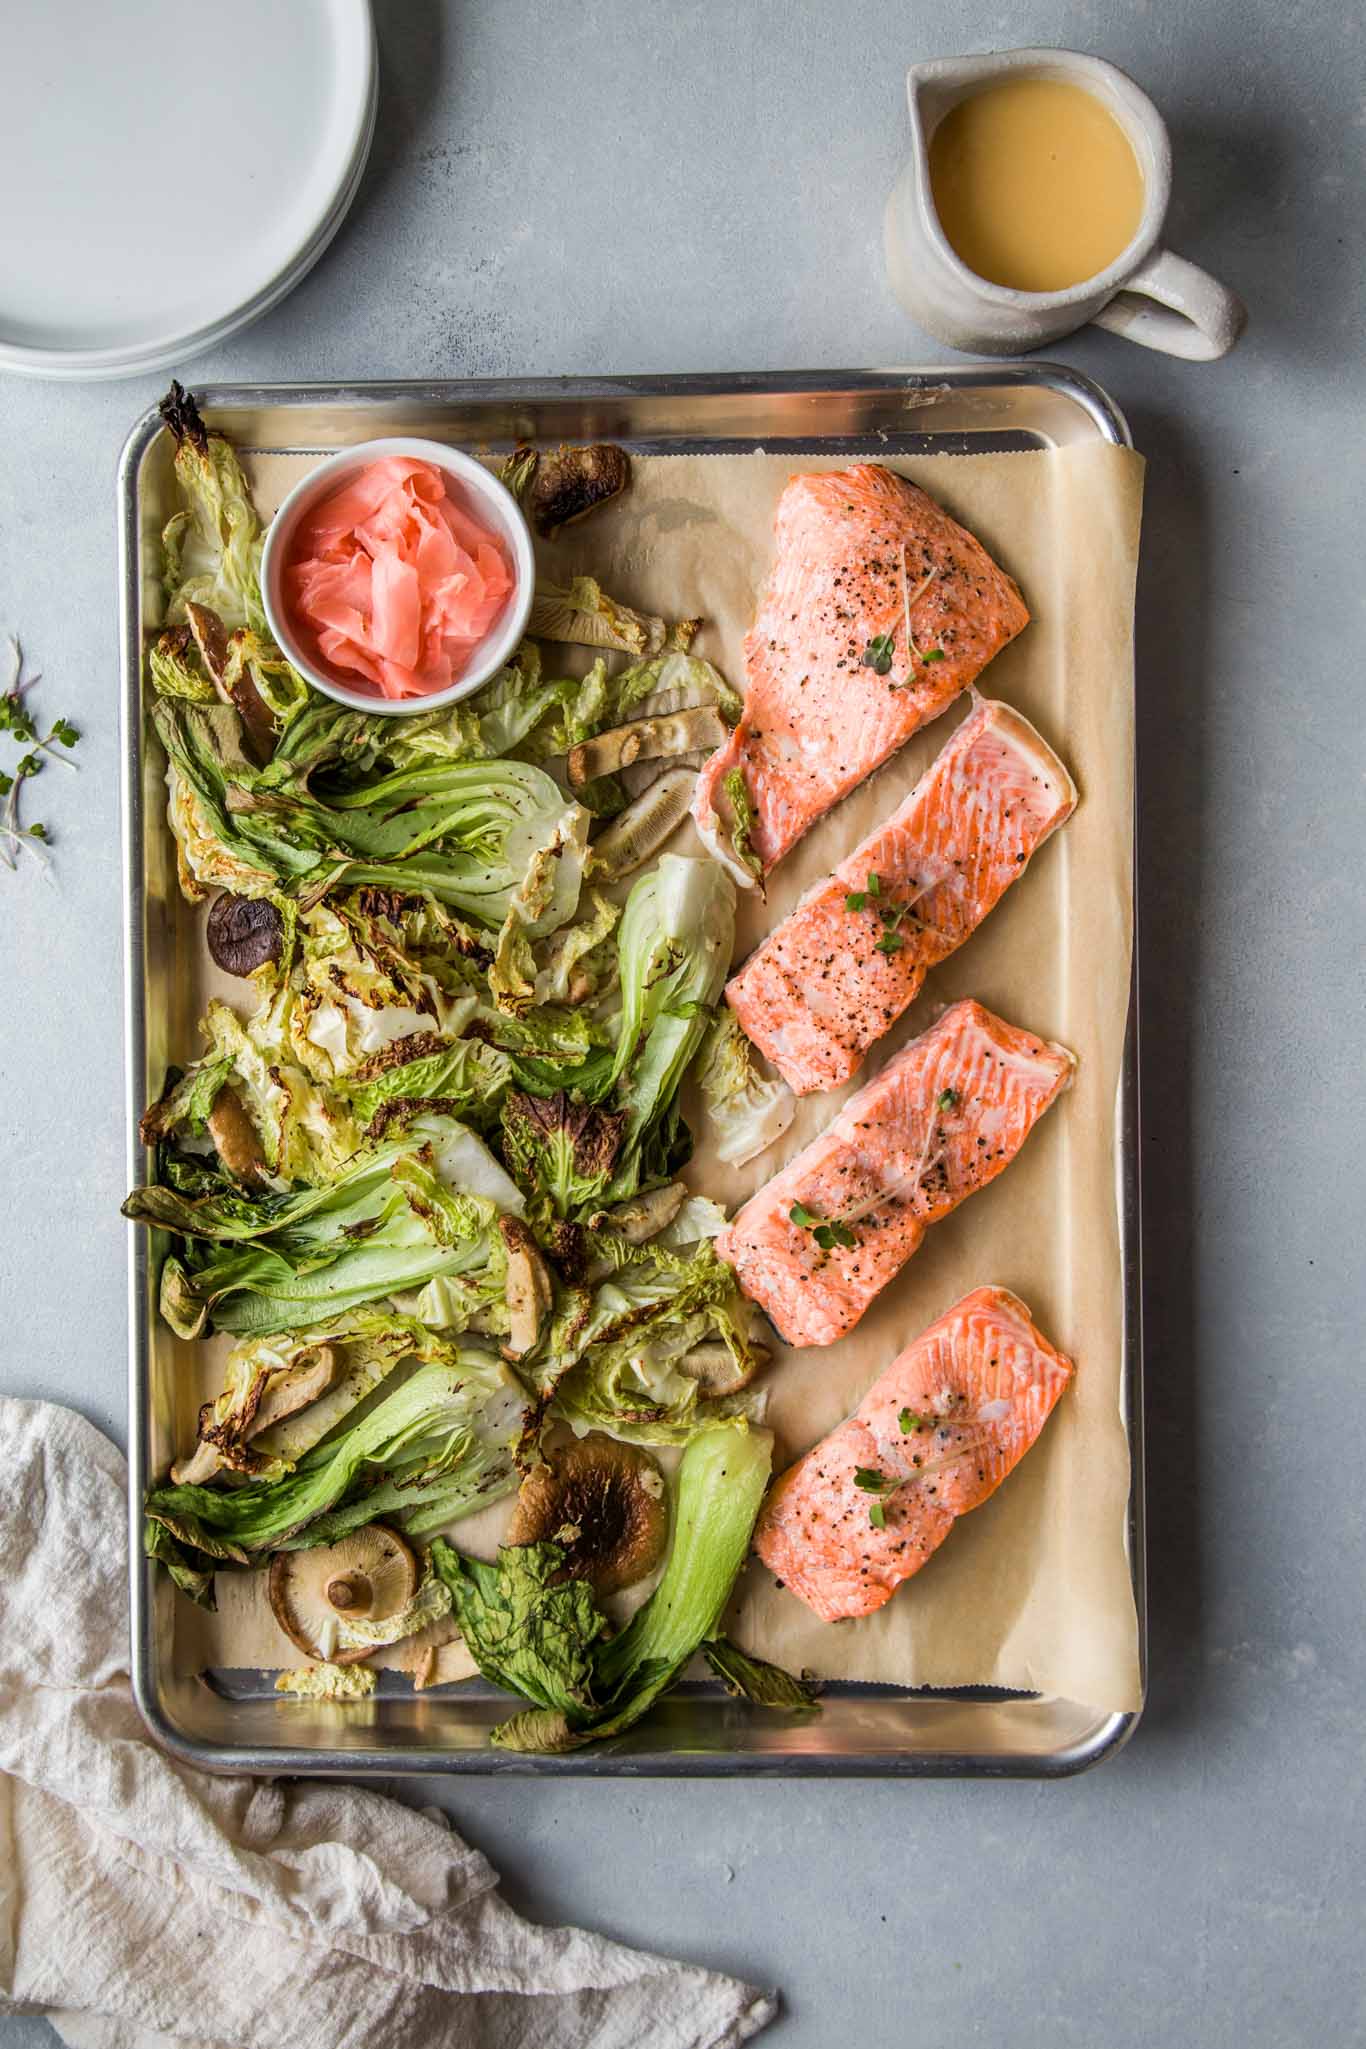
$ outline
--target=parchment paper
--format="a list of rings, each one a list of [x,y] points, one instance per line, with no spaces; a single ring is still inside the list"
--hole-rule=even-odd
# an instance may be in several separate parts
[[[1034,1449],[991,1501],[959,1523],[937,1555],[874,1617],[825,1626],[753,1560],[741,1580],[730,1628],[750,1651],[829,1677],[912,1685],[995,1685],[1060,1695],[1109,1712],[1140,1705],[1138,1643],[1126,1548],[1129,1461],[1122,1406],[1122,1297],[1117,1210],[1118,1090],[1130,971],[1133,708],[1132,616],[1143,464],[1136,454],[1100,444],[1049,452],[890,460],[965,523],[1021,584],[1033,621],[981,676],[979,688],[1024,710],[1067,762],[1082,794],[1078,809],[967,945],[930,975],[924,992],[846,1090],[804,1099],[786,1139],[739,1171],[714,1162],[700,1103],[685,1104],[698,1144],[687,1180],[735,1208],[826,1125],[848,1094],[952,1001],[971,994],[1010,1020],[1077,1052],[1078,1078],[999,1181],[940,1224],[846,1340],[830,1348],[777,1352],[766,1379],[778,1470],[841,1421],[903,1345],[962,1295],[986,1282],[1006,1285],[1026,1300],[1045,1333],[1076,1361],[1076,1376]],[[622,599],[673,616],[705,616],[697,649],[742,684],[741,642],[770,558],[772,510],[794,470],[838,467],[850,459],[747,455],[637,458],[632,492],[541,553],[548,575],[592,572]],[[822,821],[739,908],[736,961],[898,803],[965,713],[960,702]],[[297,1664],[264,1601],[263,1575],[221,1574],[217,1618],[178,1604],[177,1663],[183,1669]],[[275,456],[251,466],[259,503],[270,508],[306,466],[306,459]],[[488,1554],[508,1511],[506,1504],[458,1527],[461,1544]],[[195,1401],[214,1393],[220,1347],[200,1347]],[[670,842],[674,851],[700,853],[690,825]]]

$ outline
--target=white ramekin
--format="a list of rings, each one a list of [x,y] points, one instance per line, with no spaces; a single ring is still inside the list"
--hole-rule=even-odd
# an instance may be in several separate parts
[[[536,572],[530,530],[513,495],[481,462],[461,451],[431,440],[399,436],[358,443],[325,459],[286,495],[266,532],[261,569],[262,598],[271,633],[293,666],[321,693],[352,710],[398,716],[425,712],[466,699],[506,663],[523,636],[531,607]],[[293,538],[303,516],[348,475],[383,457],[402,456],[429,462],[454,481],[507,546],[513,567],[514,589],[506,611],[482,641],[475,644],[464,672],[445,689],[399,700],[389,699],[372,688],[349,684],[316,663],[300,645],[283,602],[282,581]]]

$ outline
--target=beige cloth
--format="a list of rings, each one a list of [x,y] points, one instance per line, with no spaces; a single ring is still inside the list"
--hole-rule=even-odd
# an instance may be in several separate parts
[[[153,1746],[130,1696],[127,1650],[125,1463],[116,1449],[80,1416],[48,1404],[0,1399],[0,1560],[0,2012],[43,2012],[80,2049],[144,2049],[172,2043],[278,2049],[421,2049],[458,2042],[462,2049],[724,2049],[754,2036],[776,2013],[776,2000],[732,1979],[627,1949],[581,1930],[533,1927],[502,1903],[491,1866],[436,1818],[351,1786],[205,1776]]]

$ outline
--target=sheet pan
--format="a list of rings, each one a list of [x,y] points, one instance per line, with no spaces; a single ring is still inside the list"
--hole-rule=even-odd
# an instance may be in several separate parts
[[[831,1684],[819,1719],[795,1724],[735,1702],[710,1685],[687,1686],[612,1749],[555,1759],[513,1757],[487,1749],[485,1735],[506,1701],[476,1681],[454,1693],[413,1695],[404,1679],[385,1674],[375,1698],[361,1707],[281,1700],[268,1673],[241,1669],[191,1676],[176,1668],[173,1596],[139,1558],[137,1501],[149,1474],[164,1470],[175,1432],[176,1345],[156,1318],[147,1237],[129,1232],[134,1683],[143,1714],[166,1746],[208,1768],[346,1774],[466,1769],[636,1774],[761,1772],[1057,1775],[1087,1767],[1126,1740],[1139,1709],[1100,1711],[1060,1695]],[[385,432],[416,432],[498,449],[516,439],[616,438],[641,454],[685,456],[762,451],[783,461],[871,454],[888,459],[1128,444],[1125,422],[1105,395],[1070,371],[1033,363],[1015,368],[443,385],[214,389],[200,394],[204,413],[268,469],[273,458],[320,453]],[[170,506],[170,447],[154,413],[133,428],[119,473],[123,569],[130,1180],[145,1171],[135,1120],[171,1057],[185,1053],[196,1012],[188,953],[193,927],[174,890],[157,763],[143,756],[140,658],[145,625],[156,618],[157,534]],[[1135,963],[1117,1102],[1118,1285],[1122,1296],[1122,1397],[1130,1470],[1127,1545],[1141,1664],[1144,1623],[1138,1250]]]

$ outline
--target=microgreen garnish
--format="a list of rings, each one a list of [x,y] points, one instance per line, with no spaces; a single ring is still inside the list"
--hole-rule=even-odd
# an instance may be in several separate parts
[[[938,647],[921,650],[914,637],[911,619],[911,610],[936,578],[939,571],[931,569],[912,594],[908,588],[906,557],[906,545],[903,541],[900,552],[900,574],[904,624],[908,653],[907,673],[900,684],[893,684],[893,688],[902,687],[912,681],[916,663],[926,664],[943,659],[943,649]]]
[[[958,1106],[960,1098],[958,1092],[951,1088],[947,1088],[940,1093],[937,1102],[938,1111],[945,1112],[951,1111]]]
[[[50,834],[41,821],[25,826],[20,819],[21,786],[42,771],[45,754],[64,759],[57,749],[72,749],[80,737],[77,729],[68,719],[58,718],[45,736],[41,736],[24,696],[41,679],[23,676],[24,657],[18,638],[10,637],[10,674],[8,687],[0,697],[0,733],[6,733],[27,747],[9,773],[0,771],[0,793],[7,801],[0,822],[0,855],[12,870],[17,867],[17,853],[26,841],[50,842]]]
[[[894,648],[894,634],[884,633],[871,639],[863,651],[862,664],[871,668],[879,675],[887,675],[892,667]]]
[[[856,1236],[848,1225],[838,1220],[825,1220],[816,1215],[804,1204],[798,1202],[793,1204],[789,1212],[789,1219],[800,1228],[811,1232],[815,1243],[822,1250],[828,1252],[837,1246],[851,1249],[857,1244]]]
[[[898,1415],[898,1426],[903,1435],[923,1430],[929,1427],[925,1418],[908,1407],[903,1407]]]
[[[884,1504],[880,1500],[871,1504],[869,1510],[869,1522],[872,1527],[881,1530],[886,1530],[886,1513]]]
[[[888,1474],[874,1468],[856,1467],[853,1477],[855,1486],[864,1491],[877,1494],[886,1494],[892,1492],[901,1485],[903,1476]]]
[[[885,955],[892,955],[903,947],[904,941],[900,928],[924,889],[916,890],[912,896],[899,903],[884,899],[882,878],[875,872],[868,872],[865,890],[849,892],[845,899],[845,907],[852,912],[860,912],[867,908],[871,900],[884,929],[880,937],[875,942],[875,949]],[[914,888],[914,877],[909,881]]]

